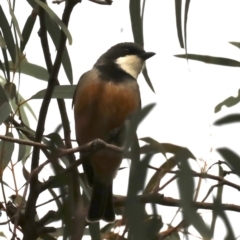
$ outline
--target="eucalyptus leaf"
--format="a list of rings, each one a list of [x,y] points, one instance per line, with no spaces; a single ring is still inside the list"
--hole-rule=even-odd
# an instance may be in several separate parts
[[[206,63],[218,65],[232,67],[240,67],[240,62],[235,60],[221,57],[217,57],[205,55],[191,54],[181,54],[179,55],[174,55],[175,57],[182,58],[199,61]]]
[[[5,121],[11,112],[11,108],[8,102],[6,102],[1,106],[0,107],[0,125]]]
[[[11,62],[9,62],[10,70],[14,72],[20,71],[20,72],[38,79],[46,81],[49,79],[49,75],[47,70],[44,68],[38,65],[30,63],[25,58],[21,60],[20,64],[17,65],[17,67]]]
[[[42,2],[39,0],[35,0],[39,5],[40,6],[44,9],[51,18],[60,26],[62,30],[65,34],[69,42],[69,45],[73,44],[72,43],[72,37],[67,27],[66,26],[60,19],[52,10],[48,5],[43,2]]]
[[[46,27],[49,34],[54,44],[56,49],[58,48],[59,44],[60,29],[59,28],[57,24],[53,21],[51,19],[49,16],[50,15],[45,15]],[[73,84],[73,76],[71,63],[67,48],[66,45],[63,52],[62,63],[63,67],[70,84]]]
[[[183,215],[184,219],[196,229],[201,235],[204,239],[211,239],[212,235],[211,231],[210,230],[206,225],[201,216],[197,213],[197,209],[195,208],[193,204],[194,184],[193,174],[191,169],[187,161],[187,156],[184,152],[178,155],[178,156],[180,164],[180,170],[178,174],[178,184],[180,196],[180,205],[182,208]]]
[[[27,19],[22,32],[23,41],[21,41],[20,46],[21,51],[23,52],[25,48],[26,44],[27,44],[32,32],[34,26],[36,21],[36,15],[32,13],[31,13],[29,17]]]
[[[13,142],[1,140],[0,143],[0,176],[2,177],[3,172],[6,167],[11,160],[12,155],[14,148],[14,144]],[[6,136],[14,138],[12,133],[7,133]]]
[[[72,99],[73,97],[74,92],[76,88],[76,85],[58,85],[60,86],[55,86],[52,96],[52,98],[65,99]],[[45,95],[46,91],[46,89],[45,89],[38,92],[31,97],[31,99],[43,99]]]
[[[220,155],[230,164],[232,171],[238,175],[240,178],[240,158],[236,153],[231,150],[227,148],[219,148],[218,150],[217,148],[217,153],[218,151]]]
[[[12,21],[17,33],[20,40],[23,41],[23,39],[19,26],[18,22],[13,10],[9,4],[9,11],[12,18]]]
[[[7,49],[6,43],[3,37],[0,35],[0,47],[6,49]]]
[[[240,90],[239,88],[237,97],[234,97],[232,96],[219,103],[215,108],[214,111],[215,113],[219,112],[222,108],[223,106],[230,107],[234,106],[240,102]]]
[[[0,4],[0,27],[2,30],[4,39],[6,43],[7,47],[8,50],[12,60],[15,64],[16,58],[16,50],[14,40],[9,23],[8,22],[3,10]]]
[[[138,43],[139,45],[144,46],[143,33],[142,25],[141,8],[141,1],[137,0],[130,0],[129,5],[130,14],[132,30],[134,39],[134,42]]]
[[[240,114],[230,114],[232,115],[228,115],[214,122],[214,125],[219,126],[225,124],[239,123],[240,121]]]
[[[175,0],[175,8],[176,22],[177,32],[178,38],[181,48],[184,48],[183,38],[182,29],[182,0]]]

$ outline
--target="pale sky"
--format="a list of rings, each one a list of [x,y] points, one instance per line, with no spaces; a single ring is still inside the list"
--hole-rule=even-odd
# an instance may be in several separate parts
[[[238,68],[222,67],[176,58],[175,54],[183,54],[184,50],[180,48],[176,30],[174,1],[146,1],[144,21],[144,30],[145,50],[156,52],[156,55],[147,62],[148,72],[155,90],[155,94],[150,90],[142,76],[139,77],[139,81],[143,106],[156,101],[157,105],[154,110],[140,126],[138,132],[139,137],[150,136],[160,142],[167,142],[188,147],[198,158],[202,158],[210,165],[219,159],[219,155],[213,150],[218,147],[227,146],[237,151],[240,138],[237,133],[240,129],[238,124],[220,128],[211,126],[215,120],[230,113],[239,111],[239,105],[230,109],[224,108],[220,113],[214,114],[214,107],[219,103],[231,95],[237,95],[239,84],[239,75],[240,71]],[[91,68],[98,57],[110,47],[118,42],[133,41],[128,10],[129,1],[115,0],[111,6],[103,6],[84,0],[74,9],[70,22],[69,29],[73,38],[73,44],[68,47],[73,69],[74,85],[78,82],[80,75]],[[240,42],[239,24],[240,20],[239,10],[240,4],[239,0],[192,0],[190,4],[187,31],[188,52],[197,54],[218,56],[239,60],[239,49],[228,43],[232,41]],[[45,67],[37,33],[39,27],[38,20],[25,51],[28,61]],[[38,81],[22,74],[21,79],[20,93],[27,99],[41,89],[46,88],[46,82]],[[45,134],[51,133],[60,122],[60,117],[57,117],[55,100],[51,103]],[[127,188],[126,177],[128,170],[121,170],[114,183],[114,194],[126,194]],[[16,15],[19,20],[21,30],[26,18],[30,13],[31,9],[25,1],[16,1]],[[67,100],[67,107],[71,123],[72,138],[75,138],[74,131],[73,113],[71,107],[71,101]],[[30,103],[37,115],[41,101],[31,99]],[[61,14],[64,4],[56,5],[49,2],[49,6]],[[157,154],[153,161],[156,166],[160,166],[163,162],[163,158]],[[233,195],[238,193],[234,191],[224,196],[225,200],[232,203],[234,199]],[[65,74],[62,70],[58,78],[62,84],[68,84]],[[178,196],[176,188],[171,188],[165,195],[174,197]],[[172,218],[176,210],[173,210],[173,215],[163,213],[163,217]],[[55,55],[55,50],[52,44],[51,52],[53,59]],[[221,230],[221,235],[214,239],[223,239],[224,234]],[[164,222],[169,222],[172,220],[163,218]],[[160,207],[159,213],[163,211],[165,207]],[[236,227],[236,236],[240,233]],[[2,6],[7,6],[4,0]],[[203,196],[208,189],[206,186]]]

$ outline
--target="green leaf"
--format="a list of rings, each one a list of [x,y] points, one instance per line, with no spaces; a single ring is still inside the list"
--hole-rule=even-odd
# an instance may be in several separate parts
[[[237,238],[234,235],[233,230],[231,224],[228,219],[227,215],[226,214],[223,210],[222,205],[218,200],[214,199],[214,207],[213,211],[215,211],[222,219],[224,223],[227,230],[227,236],[223,239],[230,240],[234,240]]]
[[[126,126],[127,130],[126,132],[127,132],[126,140],[124,146],[125,144],[125,149],[128,149],[131,145],[133,141],[134,135],[135,137],[136,130],[138,126],[143,120],[151,111],[155,106],[157,104],[153,103],[144,107],[143,109],[133,116],[132,117],[130,123]]]
[[[240,88],[238,91],[238,95],[239,96],[235,97],[232,96],[219,103],[215,108],[214,112],[216,113],[220,111],[223,106],[230,107],[231,107],[239,103],[240,101]]]
[[[150,79],[148,75],[148,72],[146,66],[145,66],[142,72],[145,79],[145,80],[152,91],[155,93],[155,91]]]
[[[240,48],[240,42],[228,42],[231,44],[239,48]]]
[[[150,161],[152,155],[148,154],[140,161],[140,151],[138,142],[136,137],[131,148],[132,158],[130,170],[128,190],[126,204],[126,215],[128,220],[129,232],[129,239],[133,239],[144,240],[149,239],[148,236],[149,233],[145,230],[143,222],[146,218],[145,206],[137,200],[137,193],[143,189],[146,176],[147,172],[147,166]]]
[[[183,40],[182,29],[182,23],[181,25],[182,19],[181,15],[182,11],[182,0],[175,0],[175,10],[176,20],[177,32],[178,38],[181,48],[184,48]]]
[[[3,34],[3,36],[5,40],[7,47],[8,50],[12,60],[15,64],[16,56],[16,50],[13,36],[11,30],[11,29],[8,22],[3,10],[1,6],[0,7],[0,26],[2,30]]]
[[[149,137],[144,137],[146,138],[141,138],[140,140],[145,142],[149,144],[149,145],[146,146],[146,145],[141,148],[141,153],[146,153],[145,148],[147,147],[151,147],[147,150],[151,149],[153,152],[154,153],[161,153],[166,157],[165,153],[172,153],[176,155],[177,154],[184,151],[188,156],[188,158],[196,159],[196,158],[187,148],[172,144],[168,143],[160,143],[153,139]]]
[[[50,15],[45,15],[46,27],[49,34],[56,48],[58,47],[59,43],[60,30],[58,26],[55,22],[53,22],[49,16]],[[70,58],[66,47],[66,45],[63,53],[62,62],[62,63],[64,70],[68,79],[71,84],[73,83],[73,76],[71,63]]]
[[[14,99],[12,98],[16,97],[16,85],[12,82],[6,82],[4,85],[4,89],[7,96],[11,99]]]
[[[0,107],[5,103],[9,102],[8,101],[8,99],[4,90],[0,84]]]
[[[206,55],[188,54],[181,54],[177,55],[173,55],[176,57],[181,58],[186,58],[192,60],[200,61],[206,63],[219,65],[223,66],[236,67],[240,67],[240,62],[235,60],[226,58],[210,56]]]
[[[66,26],[54,12],[50,9],[48,5],[44,3],[39,0],[35,0],[48,14],[60,27],[65,34],[69,42],[69,45],[73,44],[72,43],[72,37],[67,27]]]
[[[6,49],[7,49],[6,43],[3,37],[0,35],[0,47]]]
[[[230,114],[232,115],[228,115],[214,122],[214,125],[218,126],[221,125],[225,124],[236,123],[240,122],[240,114]]]
[[[180,197],[180,205],[182,208],[183,216],[185,220],[189,223],[200,233],[203,238],[211,239],[212,235],[211,231],[209,229],[201,217],[196,211],[197,211],[196,207],[194,207],[193,203],[194,185],[193,174],[191,169],[187,161],[187,157],[186,153],[182,152],[182,153],[178,154],[178,160],[180,163],[180,170],[178,174],[178,181],[177,181],[179,189]]]
[[[4,140],[0,141],[0,176],[2,177],[3,172],[6,167],[10,161],[11,159],[14,148],[14,143],[9,141],[5,141]],[[7,133],[6,136],[14,138],[12,133]]]
[[[21,41],[20,46],[21,51],[23,52],[32,32],[36,19],[36,15],[32,13],[31,13],[29,17],[27,19],[22,32],[23,41]]]
[[[7,50],[3,48],[2,47],[2,52],[4,60],[4,67],[6,75],[4,73],[7,82],[10,82],[10,73],[8,61]],[[0,36],[2,36],[1,30],[0,32]]]
[[[30,128],[29,121],[26,113],[25,108],[22,104],[22,106],[18,106],[14,100],[10,99],[9,100],[10,104],[14,112],[16,112],[17,116],[19,116],[25,125],[29,128]]]
[[[8,239],[3,232],[0,232],[0,237],[2,237]]]
[[[52,98],[67,99],[72,99],[76,86],[77,85],[61,85],[59,86],[55,86],[54,91],[52,95]],[[46,91],[46,89],[45,89],[38,92],[31,97],[31,99],[43,99],[45,95]]]
[[[0,108],[0,125],[5,121],[11,112],[11,110],[10,106],[8,102],[5,102]]]
[[[231,150],[227,148],[219,148],[218,150],[217,148],[217,153],[218,151],[220,155],[230,164],[232,171],[238,175],[240,178],[240,157],[235,153]]]
[[[62,149],[65,148],[64,142],[63,141],[61,137],[58,133],[58,132],[55,131],[55,132],[49,134],[44,137],[49,138],[50,138],[50,139],[52,143],[53,144],[58,148]],[[64,156],[60,158],[66,167],[70,166],[69,165],[69,162],[67,157],[65,156]]]
[[[9,5],[9,11],[12,18],[12,22],[15,28],[20,40],[23,41],[23,38],[20,30],[19,25],[14,13],[13,8],[12,10],[10,3]]]
[[[175,157],[171,157],[159,167],[158,171],[156,171],[149,181],[143,192],[143,194],[145,194],[153,192],[157,190],[161,180],[167,173],[166,172],[171,170],[177,165],[177,161],[176,161]]]
[[[211,232],[214,233],[215,226],[217,218],[217,213],[216,211],[212,211],[212,217],[211,228]],[[216,199],[221,205],[222,201],[223,185],[221,187],[220,185],[217,189],[217,194]],[[218,165],[219,167],[219,175],[220,177],[224,177],[224,172],[222,167],[220,166],[222,165]]]
[[[132,30],[134,39],[134,42],[138,43],[139,45],[144,46],[143,33],[142,25],[141,8],[141,1],[137,0],[130,0],[129,5],[130,14]]]
[[[185,51],[187,55],[187,23],[188,13],[190,2],[190,0],[186,0],[185,2],[185,6],[184,19],[184,37]]]
[[[19,145],[18,160],[19,161],[21,161],[24,157],[26,153],[26,145],[20,144]],[[17,131],[19,136],[20,137],[18,138],[23,140],[24,138],[20,131]]]
[[[4,75],[5,79],[7,79],[6,72],[5,71],[5,67],[0,59],[0,68],[2,71]],[[0,36],[1,38],[1,34]]]
[[[28,62],[26,58],[22,59],[20,63],[19,63],[17,67],[11,62],[9,62],[10,70],[14,72],[20,71],[20,72],[38,79],[46,81],[49,79],[49,75],[47,70],[46,69],[42,67]]]

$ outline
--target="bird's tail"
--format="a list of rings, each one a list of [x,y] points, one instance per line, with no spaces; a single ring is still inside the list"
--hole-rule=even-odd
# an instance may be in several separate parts
[[[94,179],[94,182],[92,190],[92,194],[89,208],[88,213],[87,220],[90,222],[95,222],[101,220],[101,219],[107,222],[113,222],[115,219],[115,215],[113,206],[112,191],[112,183],[111,185],[107,185],[100,182],[96,179]]]

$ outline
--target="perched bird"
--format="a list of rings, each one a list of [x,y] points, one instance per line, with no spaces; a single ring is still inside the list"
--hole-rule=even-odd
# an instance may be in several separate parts
[[[139,74],[143,69],[145,60],[156,54],[152,52],[145,52],[142,47],[134,43],[121,43],[112,47],[99,58],[91,70],[84,73],[81,77],[79,81],[73,97],[76,137],[79,145],[87,143],[95,139],[101,139],[108,143],[114,144],[118,146],[122,146],[124,142],[123,132],[125,121],[129,119],[132,115],[140,110],[141,102],[139,88],[137,82],[137,78]],[[89,186],[92,187],[92,194],[87,217],[87,221],[92,222],[98,221],[101,219],[108,222],[114,222],[115,216],[112,199],[112,183],[122,160],[122,153],[107,149],[101,149],[84,161],[83,165],[83,169],[88,181]]]

